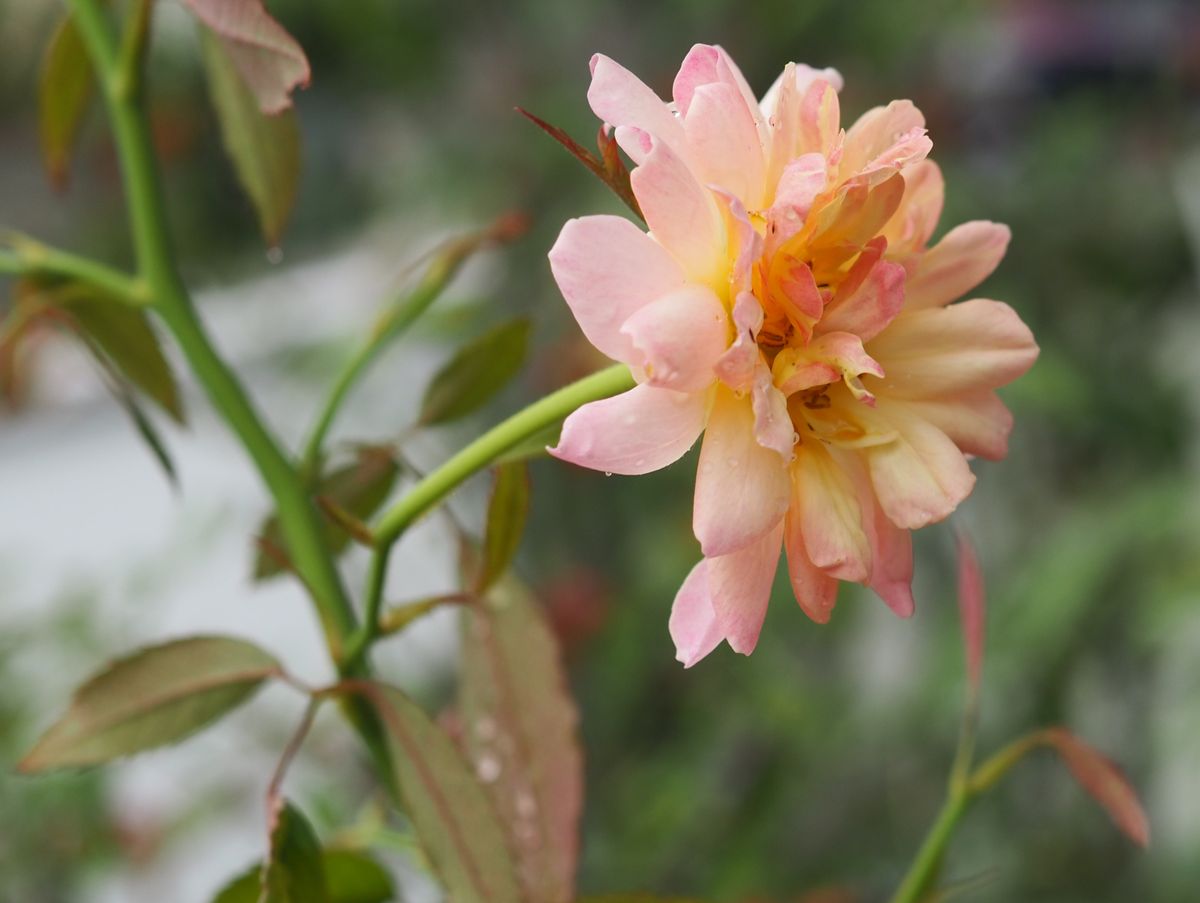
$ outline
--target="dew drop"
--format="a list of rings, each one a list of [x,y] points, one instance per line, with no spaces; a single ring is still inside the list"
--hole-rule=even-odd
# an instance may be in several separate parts
[[[266,257],[269,264],[274,265],[279,265],[284,260],[284,253],[281,247],[276,246],[268,249],[266,253]]]
[[[607,477],[611,477],[613,476],[613,472],[605,471],[604,475]]]
[[[532,818],[537,812],[537,802],[531,793],[523,791],[517,794],[515,801],[515,806],[518,816],[525,818]]]
[[[727,462],[729,467],[732,469],[736,469],[739,463],[737,458],[730,457]]]
[[[792,436],[792,441],[793,445],[799,444],[801,439],[800,434],[794,430]]]
[[[501,763],[494,755],[486,754],[480,758],[476,764],[476,773],[479,779],[485,783],[493,783],[499,778],[501,771]]]
[[[637,424],[637,419],[635,415],[631,414],[627,414],[623,419],[624,424],[627,426],[633,426]]]
[[[475,723],[474,727],[476,735],[481,741],[489,741],[495,738],[497,731],[497,725],[493,718],[484,716]]]

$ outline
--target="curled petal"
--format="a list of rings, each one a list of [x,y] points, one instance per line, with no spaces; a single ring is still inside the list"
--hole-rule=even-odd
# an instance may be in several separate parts
[[[714,365],[727,349],[728,321],[723,307],[712,290],[700,285],[687,285],[643,307],[629,318],[621,329],[641,356],[637,363],[650,385],[682,392],[698,392],[715,381]]]
[[[694,501],[693,529],[706,557],[721,556],[745,547],[772,529],[782,518],[789,502],[789,481],[785,464],[778,453],[760,445],[756,438],[754,413],[749,399],[739,398],[723,387],[718,387],[701,450]]]
[[[751,209],[761,208],[765,179],[765,166],[762,142],[756,121],[757,105],[751,110],[738,90],[729,84],[711,83],[696,87],[683,127],[688,143],[688,157],[705,183],[729,192]]]
[[[561,291],[586,337],[603,353],[616,360],[630,363],[636,356],[629,338],[620,331],[621,326],[643,306],[683,286],[685,279],[683,271],[667,251],[630,221],[619,217],[604,215],[568,220],[549,255],[552,272]]]
[[[778,563],[783,532],[783,524],[781,519],[774,527],[750,544],[730,554],[707,559],[707,577],[714,611],[724,637],[735,652],[748,655],[754,650],[763,624]]]
[[[673,604],[669,620],[669,631],[676,648],[676,657],[686,668],[690,668],[714,650],[724,638],[723,630],[717,620],[712,602],[707,571],[708,561],[703,558],[691,571],[678,591]]]
[[[793,494],[791,516],[798,520],[808,558],[814,565],[833,577],[853,582],[863,582],[868,579],[871,565],[870,543],[863,527],[861,510],[855,486],[849,474],[820,442],[805,442],[798,449],[792,471]]]
[[[787,409],[787,399],[773,384],[771,370],[760,357],[754,380],[751,397],[755,421],[754,431],[756,440],[760,446],[776,452],[785,463],[792,460],[795,441],[795,431]]]
[[[976,287],[993,272],[1006,252],[1011,234],[1007,226],[985,221],[973,221],[961,225],[951,230],[933,247],[918,258],[906,283],[907,309],[913,310],[943,306],[961,297]]]
[[[1028,370],[1037,358],[1038,348],[1030,331],[1011,307],[999,301],[977,299],[942,307],[903,313],[870,343],[870,352],[882,365],[888,374],[886,386],[889,394],[907,398],[928,398],[991,389],[1007,384]]]
[[[783,72],[762,97],[760,106],[765,116],[772,117],[782,111],[780,104],[784,91],[790,87],[794,89],[799,96],[803,97],[814,82],[822,81],[829,84],[835,92],[843,89],[844,81],[840,73],[834,68],[816,69],[804,64],[788,63]]]
[[[651,233],[678,261],[691,280],[719,287],[727,272],[727,239],[723,213],[708,190],[702,187],[684,161],[664,142],[650,135],[628,127],[619,127],[616,133],[619,142],[624,146],[635,141],[643,142],[648,149],[641,163],[631,174],[631,185]]]
[[[801,229],[816,197],[827,187],[827,161],[820,153],[809,153],[791,160],[784,168],[775,183],[775,194],[768,214],[772,241],[782,243]]]
[[[763,311],[758,299],[748,291],[738,295],[733,308],[734,341],[714,366],[718,377],[731,389],[737,392],[744,392],[752,388],[762,357],[755,340],[763,323]]]
[[[809,85],[802,95],[797,152],[801,154],[816,152],[833,162],[841,153],[840,107],[837,90],[831,83],[823,80],[816,80]]]
[[[816,566],[810,559],[804,543],[802,520],[796,511],[790,511],[786,520],[784,541],[786,549],[789,577],[794,596],[801,608],[814,622],[823,624],[828,622],[835,604],[839,585],[838,580]]]
[[[880,166],[894,168],[898,164],[889,162],[909,151],[916,150],[908,146],[917,138],[923,136],[925,124],[924,115],[908,100],[896,100],[884,107],[876,107],[866,112],[847,130],[841,166],[843,177],[851,177]],[[921,157],[929,151],[926,145]]]
[[[865,350],[859,336],[843,332],[831,332],[820,336],[804,347],[788,347],[779,352],[774,361],[773,372],[775,384],[785,396],[834,382],[844,380],[851,393],[860,400],[872,398],[858,378],[865,374],[880,377],[884,376],[884,370]]]
[[[665,102],[633,74],[606,56],[598,53],[592,57],[590,65],[592,78],[587,97],[592,109],[599,118],[615,127],[632,126],[665,142],[679,153],[684,152],[685,144],[682,127]],[[642,163],[643,155],[636,141],[629,146],[621,145],[636,163]]]
[[[730,86],[738,93],[755,122],[760,134],[760,140],[765,140],[765,122],[754,94],[740,70],[723,48],[713,45],[695,44],[684,60],[673,84],[673,96],[678,114],[686,120],[695,91],[703,85],[717,83]]]
[[[565,420],[558,446],[547,450],[554,456],[578,465],[603,472],[636,475],[658,470],[676,461],[691,448],[703,429],[708,403],[707,393],[687,394],[641,384],[625,393],[581,406]]]
[[[819,325],[821,332],[841,331],[855,334],[863,341],[869,341],[883,331],[900,313],[905,298],[905,270],[897,263],[875,259],[860,282],[847,293],[842,286],[827,307]]]

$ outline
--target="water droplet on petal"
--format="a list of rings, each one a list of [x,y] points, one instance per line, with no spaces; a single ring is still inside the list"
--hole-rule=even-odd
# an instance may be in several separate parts
[[[729,468],[737,468],[739,463],[737,458],[731,457],[727,461]]]
[[[480,718],[474,725],[475,732],[478,738],[482,741],[489,741],[495,738],[497,731],[497,725],[493,718],[485,716]]]
[[[518,816],[525,818],[532,818],[537,812],[537,802],[531,793],[523,791],[517,794],[515,801],[515,806]]]
[[[268,249],[266,253],[266,257],[269,264],[277,265],[283,262],[284,255],[283,249],[277,246]]]
[[[489,754],[485,754],[476,762],[476,773],[479,779],[485,783],[490,783],[494,782],[499,778],[501,771],[501,764],[499,760],[496,756]]]
[[[605,471],[604,476],[609,477],[613,476],[613,472],[607,471]]]

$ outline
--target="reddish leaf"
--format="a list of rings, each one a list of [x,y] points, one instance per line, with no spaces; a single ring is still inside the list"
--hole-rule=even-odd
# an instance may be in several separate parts
[[[968,678],[973,693],[977,692],[980,683],[984,652],[986,611],[984,582],[975,549],[966,533],[960,529],[957,533],[958,559],[958,600],[965,647]]]
[[[375,683],[361,681],[344,684],[349,690],[361,694],[376,712],[386,730],[395,770],[394,777],[409,817],[436,874],[440,877],[451,900],[485,903],[519,903],[522,899],[511,858],[498,817],[477,777],[473,775],[456,747],[422,710],[398,690]]]
[[[516,107],[517,111],[553,138],[616,194],[639,218],[644,219],[631,186],[629,173],[618,153],[615,140],[602,127],[598,137],[598,144],[602,157],[598,158],[568,135],[564,130],[551,124],[522,108]]]
[[[518,581],[508,578],[497,583],[478,604],[464,611],[463,643],[459,707],[464,724],[463,743],[500,814],[518,857],[521,879],[529,899],[538,903],[566,903],[572,899],[579,841],[578,826],[583,800],[582,754],[577,735],[578,717],[556,642],[535,600]]]
[[[311,71],[304,51],[291,35],[267,13],[260,0],[182,0],[199,20],[216,34],[237,71],[255,98],[259,108],[265,114],[273,116],[292,106],[291,92],[297,87],[306,87],[310,81]]]
[[[1150,833],[1148,819],[1133,789],[1119,768],[1107,758],[1064,728],[1052,728],[1042,732],[1043,741],[1057,751],[1081,786],[1106,810],[1119,829],[1136,844],[1142,847],[1148,846]]]

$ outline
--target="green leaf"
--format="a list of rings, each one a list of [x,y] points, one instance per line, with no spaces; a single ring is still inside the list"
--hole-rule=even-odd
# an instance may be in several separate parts
[[[273,809],[270,828],[270,850],[262,876],[260,903],[330,903],[320,846],[312,828],[299,810],[280,798]]]
[[[66,15],[58,23],[46,47],[42,60],[38,84],[39,134],[44,164],[52,184],[59,189],[66,187],[69,176],[70,161],[80,125],[90,103],[94,87],[92,68],[84,43],[71,15]]]
[[[54,294],[60,307],[67,312],[85,335],[94,342],[120,373],[179,422],[183,421],[182,404],[177,384],[158,337],[145,312],[131,306],[105,299],[76,284],[68,291],[62,290]]]
[[[322,852],[322,863],[329,903],[386,903],[394,898],[395,892],[392,878],[379,864],[364,853],[348,850],[328,849]],[[262,865],[255,865],[230,882],[214,899],[212,903],[259,903],[261,889]]]
[[[479,780],[495,780],[497,776],[484,769],[478,780],[448,737],[435,725],[423,711],[398,690],[375,683],[361,682],[354,685],[377,713],[386,730],[394,764],[394,778],[404,801],[406,810],[434,870],[446,888],[449,900],[489,903],[518,903],[522,898],[502,826]]]
[[[298,187],[300,167],[300,134],[294,111],[288,110],[269,116],[262,112],[255,96],[247,86],[221,42],[207,28],[201,27],[202,41],[210,92],[226,149],[242,186],[254,205],[264,237],[271,246],[277,245],[294,206]]]
[[[522,463],[502,465],[495,470],[495,480],[488,510],[481,565],[476,587],[477,591],[485,590],[508,569],[519,547],[526,523],[530,501],[530,489],[527,471]]]
[[[47,731],[17,767],[27,773],[97,764],[184,739],[248,699],[265,679],[279,673],[281,667],[273,657],[249,641],[227,637],[209,636],[183,639],[144,649],[109,666],[77,690],[66,713]]]
[[[383,446],[362,446],[354,462],[329,472],[320,478],[314,490],[314,495],[329,500],[339,513],[335,516],[329,506],[323,507],[325,542],[335,554],[346,550],[352,537],[338,517],[348,514],[361,521],[369,519],[385,502],[394,486],[400,471],[393,450]],[[277,515],[271,515],[259,530],[260,546],[253,575],[256,580],[268,579],[284,572],[288,565],[286,546]]]
[[[463,721],[463,745],[478,774],[493,778],[485,785],[517,854],[519,873],[528,898],[546,903],[569,903],[574,897],[574,883],[579,847],[579,822],[583,801],[583,763],[577,728],[579,715],[570,694],[558,644],[533,596],[512,576],[498,582],[476,605],[464,608],[459,703]]]
[[[174,488],[178,488],[179,484],[178,473],[165,443],[151,419],[142,408],[135,395],[131,392],[117,379],[112,379],[112,388],[116,398],[129,417],[139,435],[147,446]]]
[[[527,320],[519,319],[501,325],[489,331],[462,348],[438,371],[427,390],[422,404],[419,422],[425,426],[443,423],[466,416],[481,407],[501,390],[518,372],[525,358],[531,326]]]
[[[388,872],[374,860],[360,852],[348,850],[327,850],[324,855],[324,867],[331,903],[385,903],[395,896],[394,884]]]

